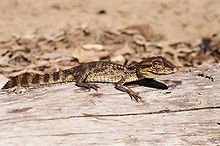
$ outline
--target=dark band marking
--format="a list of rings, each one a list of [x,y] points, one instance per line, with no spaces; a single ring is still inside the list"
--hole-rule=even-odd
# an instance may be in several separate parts
[[[30,74],[28,73],[24,73],[26,74],[22,74],[21,77],[21,85],[23,86],[24,85],[28,85],[28,78]]]
[[[14,76],[11,80],[12,83],[10,88],[17,86],[17,81],[16,77],[17,79],[17,75],[15,78]]]
[[[53,81],[56,81],[60,79],[60,77],[59,72],[54,72],[53,75]]]
[[[68,77],[70,75],[70,71],[66,70],[61,71],[63,72],[63,77]]]
[[[96,62],[92,62],[88,65],[92,68],[95,68],[99,66],[100,65]]]
[[[47,72],[45,75],[44,73],[44,83],[48,83],[49,81],[50,76]]]
[[[38,84],[40,80],[40,75],[38,74],[34,74],[32,80],[32,84]]]

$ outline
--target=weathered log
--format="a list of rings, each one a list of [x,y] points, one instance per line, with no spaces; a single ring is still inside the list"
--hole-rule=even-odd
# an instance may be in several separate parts
[[[0,128],[0,145],[57,145],[61,144],[66,145],[216,145],[220,144],[220,65],[214,65],[204,66],[199,68],[185,69],[176,74],[171,75],[158,78],[157,81],[160,81],[170,86],[167,90],[145,87],[137,85],[130,85],[134,91],[139,92],[143,98],[143,102],[138,103],[131,101],[128,94],[115,90],[113,84],[98,84],[101,88],[98,92],[94,91],[89,92],[75,86],[74,83],[67,83],[43,86],[28,90],[21,94],[0,92]],[[154,86],[160,88],[164,88],[163,84],[146,80],[139,84],[143,85],[147,82],[151,82],[146,86]],[[214,80],[212,81],[210,75]]]

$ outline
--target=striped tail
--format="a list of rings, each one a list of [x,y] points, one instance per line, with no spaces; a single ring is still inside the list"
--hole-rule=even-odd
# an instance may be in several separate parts
[[[12,78],[6,83],[2,89],[7,89],[12,88],[16,86],[24,86],[29,87],[33,85],[37,85],[52,84],[56,83],[69,82],[74,81],[73,77],[69,71],[68,70],[64,71],[66,70],[62,71],[58,71],[58,72],[42,74],[26,73],[16,76]]]

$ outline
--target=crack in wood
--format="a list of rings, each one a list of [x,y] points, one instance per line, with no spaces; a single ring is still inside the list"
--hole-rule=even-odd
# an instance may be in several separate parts
[[[112,133],[116,133],[114,132],[77,132],[73,133],[64,133],[50,134],[41,134],[43,135],[38,134],[28,135],[24,135],[10,136],[0,137],[0,139],[11,138],[16,138],[31,137],[48,137],[46,136],[50,137],[51,135],[51,137],[55,136],[53,137],[60,136],[65,136],[80,135],[89,135],[98,134],[102,134],[109,133],[107,134]]]
[[[51,118],[39,119],[35,119],[19,121],[19,122],[32,121],[47,121],[54,120],[67,119],[78,118],[95,117],[115,117],[132,116],[149,115],[165,114],[176,113],[185,112],[189,112],[201,110],[214,109],[220,109],[220,106],[215,106],[217,107],[208,107],[194,108],[188,109],[176,110],[170,111],[172,110],[163,110],[155,112],[137,113],[132,113],[116,114],[87,114],[76,116],[61,117]],[[10,119],[1,119],[0,121],[5,121],[9,122],[8,120]],[[20,119],[22,118],[26,118],[24,117],[19,117]],[[10,120],[16,120],[12,118],[11,118]],[[18,119],[17,117],[16,119]],[[17,120],[16,122],[18,122]]]
[[[220,109],[220,106],[215,106],[217,107],[210,107],[194,108],[190,109],[174,110],[175,111],[167,110],[163,110],[155,112],[139,113],[129,113],[125,114],[127,113],[123,114],[103,114],[97,115],[99,114],[95,115],[91,114],[87,114],[83,116],[77,116],[74,118],[87,117],[105,117],[120,116],[126,116],[141,115],[150,115],[161,114],[168,113],[166,114],[172,113],[187,112],[202,110],[211,109]]]
[[[25,112],[33,108],[31,107],[24,107],[26,108],[14,109],[7,112],[10,113],[18,113]]]

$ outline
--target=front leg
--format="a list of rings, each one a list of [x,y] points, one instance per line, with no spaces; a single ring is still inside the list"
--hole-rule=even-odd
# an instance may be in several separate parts
[[[141,100],[141,97],[138,95],[139,94],[133,91],[129,88],[125,86],[124,87],[125,79],[123,76],[122,79],[115,84],[115,88],[123,92],[127,92],[131,98],[132,100],[134,97],[135,101],[139,102],[137,101]]]
[[[85,81],[89,73],[89,71],[85,71],[81,73],[78,77],[76,81],[76,86],[81,87],[83,87],[89,89],[89,90],[93,89],[97,91],[98,91],[98,87],[99,88],[97,85],[93,84],[86,83]]]

